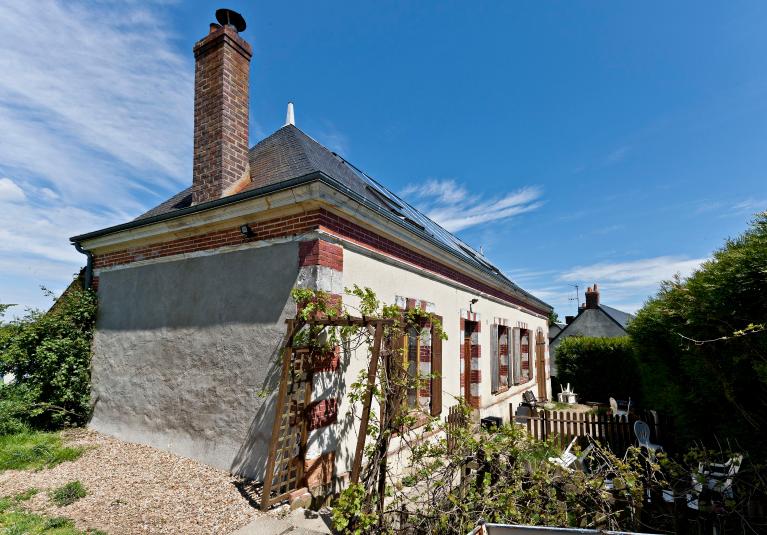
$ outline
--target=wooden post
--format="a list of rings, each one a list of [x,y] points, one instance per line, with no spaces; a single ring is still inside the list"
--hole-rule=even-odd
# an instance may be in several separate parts
[[[381,345],[383,334],[383,324],[377,321],[376,326],[367,382],[367,387],[363,404],[363,409],[354,460],[352,469],[350,483],[354,484],[358,483],[361,469],[362,458],[367,431],[373,392],[376,378]]]
[[[274,468],[276,453],[275,448],[280,435],[280,431],[283,415],[290,365],[292,354],[292,340],[294,333],[294,324],[293,320],[288,320],[288,342],[284,350],[279,390],[277,395],[275,415],[269,449],[269,454],[262,491],[262,501],[261,506],[262,510],[268,510],[270,502],[271,490],[274,477]]]
[[[301,433],[300,438],[297,471],[298,471],[297,480],[303,482],[299,484],[307,485],[307,483],[304,479],[305,464],[309,431],[309,426],[307,410],[311,402],[312,398],[314,356],[310,353],[303,358],[301,372],[305,377],[303,406],[301,412]]]

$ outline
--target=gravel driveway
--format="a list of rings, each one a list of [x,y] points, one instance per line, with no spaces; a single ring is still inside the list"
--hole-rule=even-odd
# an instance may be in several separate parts
[[[240,492],[235,484],[243,482],[225,472],[149,446],[124,442],[90,430],[76,429],[63,432],[64,443],[88,447],[78,460],[61,464],[53,468],[39,471],[7,471],[0,473],[0,497],[19,493],[33,487],[42,491],[24,504],[27,509],[51,516],[63,516],[73,519],[79,529],[94,528],[113,534],[227,534],[247,524],[262,514],[251,501],[259,497],[254,494],[251,500]],[[58,507],[49,501],[46,491],[74,480],[82,481],[89,495],[68,506]]]

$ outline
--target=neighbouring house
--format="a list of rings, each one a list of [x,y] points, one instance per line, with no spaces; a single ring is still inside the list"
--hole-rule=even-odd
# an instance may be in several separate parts
[[[341,156],[324,147],[295,126],[291,105],[286,124],[251,148],[248,144],[250,45],[240,35],[245,23],[211,25],[210,33],[195,44],[194,152],[192,185],[133,221],[71,238],[74,245],[88,256],[87,284],[98,291],[99,307],[92,361],[93,428],[126,440],[152,444],[255,479],[262,479],[273,425],[275,390],[279,380],[279,357],[288,319],[297,314],[290,290],[301,287],[324,290],[352,305],[357,302],[343,291],[355,284],[373,289],[382,301],[403,307],[422,307],[440,316],[449,340],[444,343],[425,334],[409,347],[407,358],[419,364],[411,368],[437,372],[428,389],[419,390],[417,409],[442,418],[460,395],[481,415],[509,419],[509,403],[520,403],[523,391],[533,390],[540,399],[549,397],[547,336],[549,305],[517,286],[479,252],[458,239]],[[366,353],[339,350],[316,369],[311,402],[304,412],[309,428],[309,446],[303,457],[309,486],[337,481],[348,472],[354,451],[356,426],[347,387],[367,364]]]
[[[566,323],[555,322],[549,325],[549,334],[548,332],[549,341],[553,340],[566,326]]]
[[[551,373],[552,377],[557,377],[556,356],[556,348],[566,338],[572,336],[597,337],[605,337],[609,338],[626,336],[628,322],[634,317],[630,314],[600,303],[600,293],[596,282],[593,287],[586,288],[585,297],[585,303],[580,306],[576,316],[567,316],[565,325],[557,324],[558,332],[552,336],[554,328],[550,326],[550,345]]]

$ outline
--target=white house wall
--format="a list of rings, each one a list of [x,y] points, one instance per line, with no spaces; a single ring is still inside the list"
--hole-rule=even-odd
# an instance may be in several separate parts
[[[479,343],[482,349],[479,361],[483,378],[480,384],[480,416],[498,416],[509,422],[509,403],[516,408],[521,401],[522,392],[530,390],[537,394],[537,375],[539,371],[535,367],[534,343],[531,343],[530,367],[533,371],[531,380],[524,384],[510,387],[508,391],[498,394],[491,393],[490,327],[495,317],[507,319],[510,327],[517,327],[519,322],[526,324],[533,334],[541,328],[547,341],[548,322],[545,318],[520,310],[516,307],[447,282],[440,281],[416,268],[398,267],[351,248],[344,248],[343,282],[345,287],[358,286],[371,288],[383,303],[393,304],[398,296],[434,302],[434,313],[443,317],[443,328],[449,339],[442,343],[443,418],[461,393],[460,376],[461,369],[460,346],[462,338],[460,330],[461,309],[469,309],[470,301],[476,297],[480,300],[470,308],[478,314],[481,325]],[[350,467],[356,438],[352,432],[339,445],[336,455],[340,472],[343,466]],[[347,385],[357,380],[361,371],[366,370],[367,358],[361,354],[351,358],[345,373]],[[339,409],[339,422],[350,423],[354,408],[344,399]],[[348,306],[359,305],[357,298],[344,295],[344,303]],[[550,398],[550,387],[547,380],[547,393]],[[362,410],[358,406],[356,415]]]

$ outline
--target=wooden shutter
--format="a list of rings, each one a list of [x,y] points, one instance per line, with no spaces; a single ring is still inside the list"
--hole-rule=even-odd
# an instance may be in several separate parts
[[[512,384],[516,385],[520,383],[521,375],[521,343],[520,328],[513,328],[513,358],[512,365],[513,373],[512,375],[513,379]]]
[[[492,324],[490,333],[491,349],[490,355],[491,365],[491,393],[497,393],[499,389],[499,354],[498,333],[499,329],[497,324]]]
[[[431,397],[430,401],[431,405],[431,416],[438,416],[442,411],[442,339],[432,326],[431,341],[432,345],[431,366],[431,371],[434,375],[431,380]],[[434,315],[435,320],[442,324],[442,317]]]

